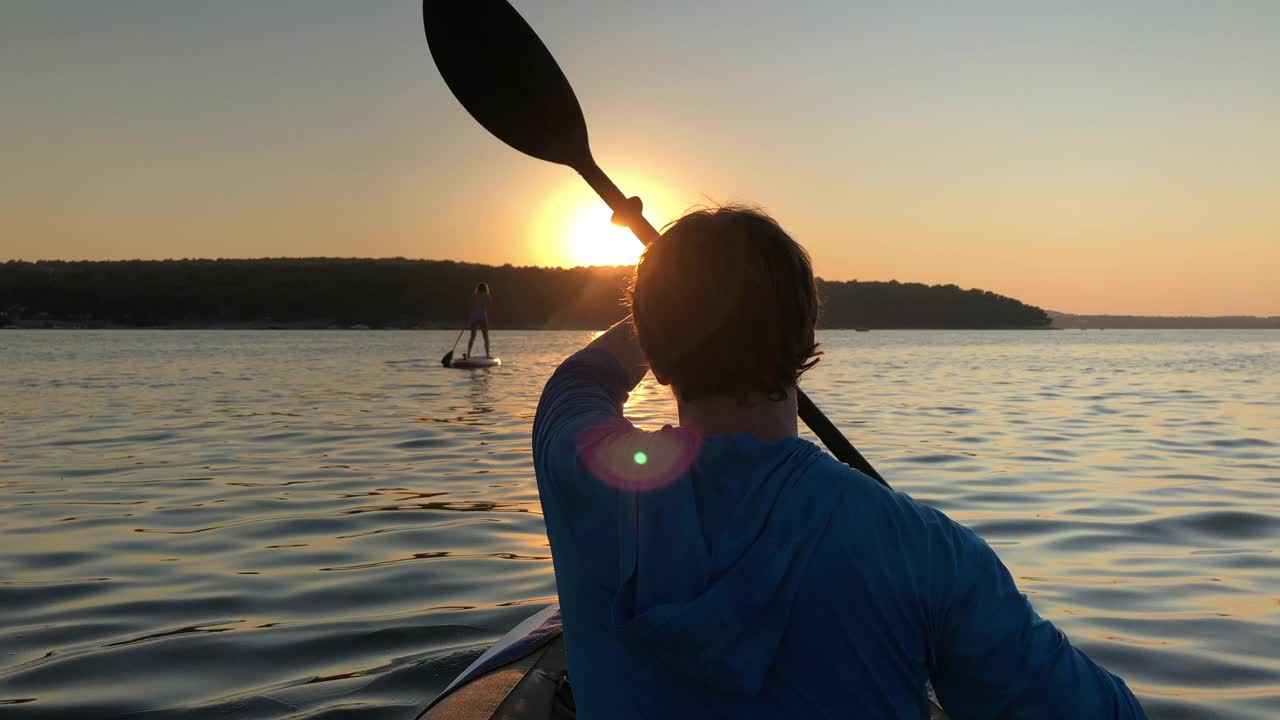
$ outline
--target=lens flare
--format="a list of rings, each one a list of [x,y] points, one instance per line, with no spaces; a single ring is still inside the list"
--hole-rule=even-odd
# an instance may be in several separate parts
[[[668,426],[656,432],[647,432],[636,429],[630,423],[618,420],[588,429],[579,435],[576,443],[579,457],[588,471],[599,481],[617,489],[646,491],[667,486],[685,474],[696,459],[701,437],[693,432]]]

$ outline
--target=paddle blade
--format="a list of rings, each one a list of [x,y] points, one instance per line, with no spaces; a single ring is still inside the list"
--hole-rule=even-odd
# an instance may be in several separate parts
[[[432,56],[449,89],[467,110],[486,129],[513,148],[539,159],[579,168],[588,166],[591,160],[585,121],[577,98],[558,64],[534,31],[506,0],[424,0],[423,12],[425,32]]]
[[[450,367],[453,357],[454,350],[451,350],[442,357],[441,362],[442,366],[446,367]]]

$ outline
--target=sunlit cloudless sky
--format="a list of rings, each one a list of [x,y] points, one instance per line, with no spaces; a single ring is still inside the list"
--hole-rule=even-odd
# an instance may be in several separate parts
[[[1081,313],[1280,314],[1280,5],[1269,0],[1085,2],[731,2],[516,0],[516,6],[552,49],[583,102],[597,159],[624,191],[644,197],[650,219],[660,225],[694,204],[736,201],[762,205],[809,249],[823,278],[915,281],[991,289],[1050,309]],[[572,265],[625,257],[635,251],[573,171],[524,157],[487,135],[452,98],[430,61],[416,0],[274,0],[2,0],[0,9],[0,259],[88,259],[299,256],[398,256],[494,263]]]

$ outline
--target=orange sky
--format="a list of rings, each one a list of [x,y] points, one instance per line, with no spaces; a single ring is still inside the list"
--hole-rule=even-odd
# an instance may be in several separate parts
[[[1243,2],[1220,6],[1137,2],[1054,9],[993,3],[821,3],[785,13],[775,3],[741,2],[732,15],[670,1],[646,4],[599,2],[516,3],[561,61],[586,110],[597,159],[626,192],[643,196],[657,225],[698,203],[733,201],[762,205],[809,248],[823,278],[935,282],[990,289],[1051,309],[1079,313],[1280,315],[1280,47],[1274,41],[1280,4]],[[53,1],[5,5],[0,18],[0,259],[315,256],[401,256],[519,264],[573,264],[624,259],[637,247],[605,225],[605,213],[571,171],[525,158],[490,138],[459,108],[435,72],[422,38],[418,3],[271,2],[173,3],[133,0],[97,4]]]

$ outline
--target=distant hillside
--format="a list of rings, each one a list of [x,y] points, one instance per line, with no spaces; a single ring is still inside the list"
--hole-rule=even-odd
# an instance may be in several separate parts
[[[950,328],[997,329],[1042,328],[1049,326],[1050,319],[1044,310],[992,292],[976,289],[964,290],[953,284],[931,286],[918,283],[841,281],[819,281],[822,300],[822,326],[832,328]]]
[[[596,329],[606,327],[626,314],[622,302],[632,269],[624,267],[559,269],[468,264],[449,261],[315,258],[305,259],[124,261],[114,262],[49,261],[0,263],[0,323],[29,327],[345,327],[457,327],[465,320],[467,301],[477,281],[487,281],[495,290],[491,324],[496,328]],[[1049,325],[1045,311],[991,292],[911,283],[819,281],[823,300],[822,326],[832,328],[1037,328]]]
[[[1049,311],[1048,314],[1052,320],[1052,327],[1066,329],[1090,328],[1133,329],[1280,329],[1280,316],[1265,317],[1247,316],[1227,316],[1207,317],[1179,316],[1077,315]]]

